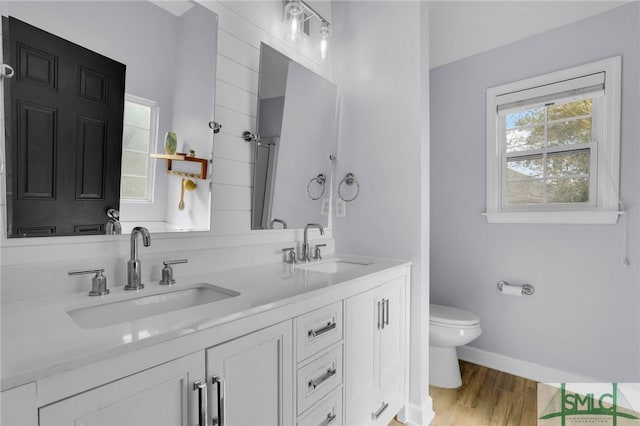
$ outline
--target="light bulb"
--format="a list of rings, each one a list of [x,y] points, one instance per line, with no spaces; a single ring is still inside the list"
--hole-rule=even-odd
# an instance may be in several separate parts
[[[290,37],[292,41],[295,41],[297,37],[298,25],[298,21],[297,16],[291,16],[291,20]]]
[[[319,33],[320,37],[320,52],[321,58],[323,61],[326,57],[328,45],[328,38],[330,34],[330,26],[329,22],[322,20]]]

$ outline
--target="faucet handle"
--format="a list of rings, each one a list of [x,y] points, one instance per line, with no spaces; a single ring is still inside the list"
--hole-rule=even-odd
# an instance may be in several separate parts
[[[282,249],[282,252],[284,252],[287,259],[285,262],[290,264],[294,264],[297,262],[296,258],[295,247],[289,247],[291,248],[286,248]]]
[[[105,268],[93,268],[95,269],[81,270],[76,270],[68,271],[68,275],[77,275],[90,274],[94,273],[96,274],[92,279],[92,289],[89,293],[89,296],[100,296],[109,294],[110,292],[107,287],[107,279],[105,275],[103,275]]]
[[[175,284],[175,280],[173,277],[173,270],[171,265],[178,264],[186,263],[189,261],[186,259],[179,259],[175,260],[169,260],[163,261],[162,278],[159,282],[160,285],[171,285]]]
[[[314,246],[314,257],[312,257],[316,260],[320,260],[322,259],[321,252],[321,248],[327,246],[327,244],[318,244]]]

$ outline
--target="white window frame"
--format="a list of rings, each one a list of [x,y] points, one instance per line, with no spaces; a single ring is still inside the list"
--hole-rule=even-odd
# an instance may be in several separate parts
[[[157,143],[159,112],[159,107],[158,102],[130,94],[125,94],[125,100],[130,102],[149,107],[151,109],[150,124],[150,130],[147,157],[148,158],[147,173],[147,198],[121,198],[120,203],[140,204],[143,203],[152,204],[154,201],[156,170],[156,162],[149,156],[155,149]]]
[[[579,224],[616,224],[618,219],[619,189],[620,137],[621,81],[621,55],[595,62],[487,89],[486,110],[486,214],[488,223],[556,223]],[[597,99],[595,107],[602,109],[602,122],[597,122],[593,127],[598,130],[591,145],[590,192],[590,203],[533,206],[531,205],[503,207],[503,188],[506,177],[505,143],[505,138],[500,136],[505,116],[498,113],[498,106],[513,94],[524,91],[534,92],[539,88],[544,93],[545,89],[587,76],[604,72],[604,94],[601,99]]]

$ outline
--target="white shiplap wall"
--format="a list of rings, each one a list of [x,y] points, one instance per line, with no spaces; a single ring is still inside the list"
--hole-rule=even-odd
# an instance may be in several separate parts
[[[294,46],[284,41],[284,27],[281,1],[205,1],[199,2],[218,15],[218,42],[215,120],[223,124],[223,130],[214,137],[212,199],[212,232],[161,234],[152,236],[152,247],[141,249],[140,256],[146,266],[143,270],[143,280],[157,280],[159,275],[158,265],[162,259],[185,257],[190,259],[189,267],[192,272],[231,268],[279,261],[281,257],[280,248],[297,244],[303,236],[301,230],[250,231],[251,190],[253,167],[252,145],[243,141],[241,135],[246,130],[255,130],[260,43],[264,42],[326,78],[332,79],[330,61],[321,62],[316,54],[318,39],[306,39]],[[129,254],[129,236],[100,236],[6,239],[6,213],[4,161],[4,131],[0,137],[2,174],[0,172],[0,227],[3,235],[0,256],[0,285],[3,302],[21,298],[83,289],[86,285],[84,280],[73,280],[66,276],[66,270],[104,265],[111,285],[122,285],[126,275],[124,266]],[[308,2],[324,16],[331,20],[330,2]],[[327,240],[326,253],[333,252],[332,232],[328,230],[323,238]],[[4,125],[3,103],[0,103],[0,125]],[[317,34],[317,28],[312,28],[312,34]]]

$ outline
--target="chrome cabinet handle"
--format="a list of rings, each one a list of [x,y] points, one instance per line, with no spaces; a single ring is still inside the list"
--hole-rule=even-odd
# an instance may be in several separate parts
[[[328,322],[327,325],[321,328],[314,330],[309,330],[308,333],[308,337],[313,338],[320,336],[336,328],[337,325],[335,321],[331,322]]]
[[[326,426],[333,422],[337,417],[337,415],[331,412],[329,413],[328,413],[326,418],[321,422],[319,426]]]
[[[333,376],[337,373],[337,369],[333,368],[329,368],[326,372],[319,377],[315,379],[309,380],[308,384],[308,388],[313,389],[315,389],[321,384]]]
[[[224,379],[219,376],[212,376],[212,384],[217,384],[217,394],[218,398],[217,403],[217,413],[218,417],[214,417],[212,420],[213,426],[224,426],[225,422],[225,386]]]
[[[389,404],[383,401],[382,406],[375,412],[373,412],[371,416],[372,420],[373,421],[377,420],[387,408],[388,408]]]
[[[390,325],[389,324],[389,299],[383,299],[384,308],[383,313],[383,318],[384,326]],[[386,311],[386,315],[384,314]]]
[[[377,327],[378,329],[382,329],[384,327],[384,323],[382,319],[381,318],[382,316],[381,311],[382,303],[383,302],[379,301],[377,303],[378,313],[377,311],[378,316],[377,321]]]
[[[207,414],[208,410],[207,403],[208,405],[207,386],[205,381],[199,380],[193,383],[193,391],[198,390],[198,426],[207,426]]]

